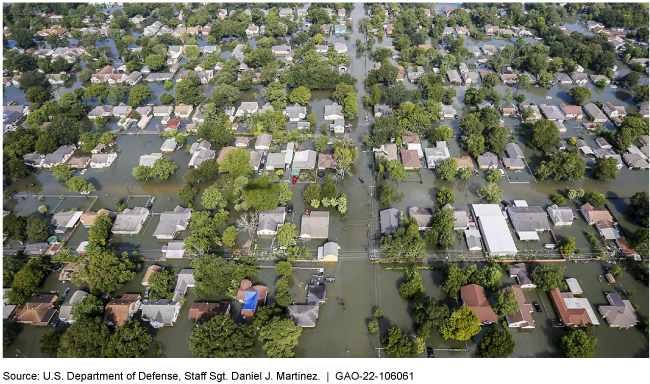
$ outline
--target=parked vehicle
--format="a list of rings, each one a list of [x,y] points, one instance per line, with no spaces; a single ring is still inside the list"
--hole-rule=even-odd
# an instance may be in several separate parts
[[[363,184],[364,183],[364,179],[361,177],[359,177],[359,181]]]
[[[307,207],[304,211],[304,214],[309,214],[309,212],[310,212],[308,208]]]
[[[288,205],[287,208],[287,213],[292,214],[293,212],[293,205]]]
[[[434,358],[434,351],[432,347],[427,347],[427,357],[430,358]]]
[[[151,287],[146,287],[145,291],[144,292],[144,299],[148,299],[150,290],[151,290]]]
[[[298,176],[293,176],[292,180],[292,184],[296,184],[297,180],[298,180]]]
[[[541,313],[542,311],[542,309],[539,303],[537,302],[533,302],[533,305],[536,311],[536,312]]]

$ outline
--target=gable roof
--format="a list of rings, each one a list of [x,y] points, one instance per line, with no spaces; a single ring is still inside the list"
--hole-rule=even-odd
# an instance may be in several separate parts
[[[464,304],[468,306],[479,319],[481,323],[494,322],[498,321],[497,317],[486,297],[485,290],[482,286],[475,284],[470,284],[461,287],[461,294]]]

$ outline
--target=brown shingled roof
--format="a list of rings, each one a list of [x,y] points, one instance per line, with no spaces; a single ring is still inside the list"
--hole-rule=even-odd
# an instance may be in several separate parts
[[[570,292],[562,293],[560,292],[559,288],[556,288],[550,292],[550,297],[558,316],[564,325],[577,325],[583,327],[592,323],[587,312],[584,308],[576,309],[568,308],[564,300],[564,297],[574,297]]]
[[[486,297],[485,290],[482,286],[475,284],[470,284],[461,287],[461,294],[463,301],[472,311],[480,319],[481,323],[494,323],[498,321],[497,317]]]

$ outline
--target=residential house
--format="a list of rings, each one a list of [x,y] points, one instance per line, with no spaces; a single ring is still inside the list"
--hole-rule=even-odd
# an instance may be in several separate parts
[[[342,106],[338,104],[334,103],[336,104],[326,105],[325,106],[324,119],[327,121],[333,121],[339,119],[344,119],[344,116],[342,110]]]
[[[89,228],[93,226],[95,221],[97,217],[104,215],[109,215],[113,220],[117,212],[112,212],[106,209],[101,209],[96,212],[90,212],[88,211],[83,213],[80,218],[81,223],[85,228]]]
[[[90,167],[95,169],[99,169],[106,168],[110,167],[111,165],[117,157],[117,153],[113,152],[109,153],[103,153],[93,154],[91,158]]]
[[[606,139],[602,137],[598,137],[595,141],[596,141],[596,143],[600,148],[608,150],[612,148],[611,144],[608,143]]]
[[[316,151],[310,150],[303,151],[296,151],[293,157],[292,170],[292,175],[296,175],[302,170],[312,170],[316,167],[317,155]]]
[[[583,86],[587,84],[588,82],[588,75],[584,73],[580,72],[574,72],[572,76],[571,77],[574,83],[578,85]]]
[[[622,156],[624,162],[626,163],[628,167],[634,169],[647,170],[650,166],[647,160],[643,158],[640,154],[634,153],[627,153]]]
[[[464,305],[468,306],[471,310],[479,319],[479,323],[480,325],[496,323],[498,321],[497,317],[488,300],[486,295],[485,290],[482,286],[475,284],[470,284],[461,287],[460,291],[461,299]]]
[[[551,205],[547,210],[547,211],[555,227],[562,226],[568,226],[572,225],[573,221],[576,217],[573,210],[568,207],[560,207],[556,205]]]
[[[245,115],[249,115],[254,114],[258,112],[259,107],[257,102],[242,102],[237,111],[235,115],[236,118],[241,117]]]
[[[603,111],[608,117],[612,119],[616,117],[621,118],[625,116],[626,116],[626,112],[625,107],[624,105],[614,105],[610,102],[608,101],[603,104]]]
[[[245,279],[241,281],[237,294],[237,300],[242,303],[241,315],[249,321],[254,315],[257,307],[265,304],[268,290],[267,286],[259,285],[252,285],[252,281]]]
[[[533,308],[532,304],[526,300],[522,287],[515,285],[506,287],[504,291],[510,292],[514,292],[518,301],[518,309],[514,314],[506,315],[506,320],[510,328],[535,329],[535,323],[532,316]]]
[[[119,299],[113,299],[106,305],[104,317],[109,325],[118,326],[126,324],[140,308],[141,302],[141,296],[138,294],[125,294]]]
[[[579,106],[562,103],[560,104],[560,109],[564,115],[565,120],[566,119],[572,119],[581,120],[584,116],[582,112],[582,108]]]
[[[443,103],[442,108],[442,112],[441,119],[453,119],[457,116],[457,112],[455,109],[452,105],[444,105]]]
[[[518,75],[514,73],[502,73],[501,75],[500,73],[500,78],[503,83],[506,84],[512,85],[517,83],[517,81]]]
[[[562,72],[558,72],[553,75],[555,83],[562,85],[569,85],[573,84],[573,79],[567,74]]]
[[[339,255],[339,251],[341,248],[337,243],[333,242],[327,242],[322,246],[318,247],[317,252],[317,260],[323,262],[338,262]]]
[[[140,156],[139,162],[139,166],[153,167],[156,160],[163,158],[163,157],[162,153],[153,153],[149,155],[144,155]]]
[[[433,217],[433,211],[431,208],[423,207],[409,207],[409,215],[412,219],[415,218],[418,224],[418,229],[421,231],[431,228],[431,225]]]
[[[259,36],[259,31],[260,29],[256,24],[252,23],[247,28],[245,32],[246,32],[246,37],[250,39],[254,37]]]
[[[640,321],[630,300],[623,300],[619,293],[606,293],[607,299],[610,304],[609,306],[599,306],[598,309],[602,317],[606,319],[610,327],[614,328],[627,329],[636,325]]]
[[[182,259],[185,255],[184,245],[184,240],[170,240],[167,244],[163,245],[161,251],[165,259]]]
[[[462,82],[461,78],[457,70],[447,70],[447,76],[449,80],[450,83],[453,84],[460,85]]]
[[[132,209],[128,208],[118,213],[111,229],[111,233],[118,235],[137,235],[140,231],[144,222],[145,222],[150,213],[148,209],[143,207],[136,207]]]
[[[181,306],[180,302],[175,302],[165,299],[158,299],[160,300],[152,301],[146,300],[142,303],[140,308],[142,312],[141,317],[142,321],[149,322],[152,327],[156,329],[166,326],[173,326],[179,315]]]
[[[79,221],[83,211],[65,211],[63,212],[58,212],[54,214],[51,221],[51,225],[55,227],[55,234],[64,234],[70,229],[75,227]]]
[[[201,323],[209,320],[218,315],[229,315],[231,306],[229,302],[226,301],[213,303],[205,302],[197,302],[195,301],[190,308],[188,319],[194,319],[197,325]]]
[[[592,121],[596,123],[603,123],[607,122],[607,116],[593,103],[588,103],[583,106],[584,109],[588,116],[590,116]]]
[[[41,164],[42,167],[47,169],[52,168],[57,165],[64,164],[67,162],[76,149],[72,146],[61,146],[54,152],[45,156]]]
[[[216,152],[213,150],[201,147],[194,152],[188,165],[190,168],[194,168],[200,166],[205,160],[212,159],[216,158]]]
[[[285,207],[281,206],[283,207],[278,207],[272,210],[264,211],[260,212],[258,221],[257,230],[257,236],[273,236],[277,235],[277,230],[280,226],[284,224],[286,215]]]
[[[471,157],[469,156],[459,156],[461,157],[452,158],[456,161],[457,167],[458,169],[463,168],[468,168],[473,171],[474,171],[474,163]]]
[[[290,46],[286,44],[281,44],[283,45],[276,45],[271,47],[271,50],[274,56],[286,56],[290,54],[291,52],[291,48]]]
[[[23,251],[23,255],[26,255],[30,257],[39,256],[40,256],[44,255],[47,250],[49,249],[49,245],[47,243],[43,242],[39,242],[35,243],[29,243],[25,244],[25,247]]]
[[[507,105],[505,106],[500,108],[500,110],[503,116],[512,117],[517,117],[517,108],[513,105]]]
[[[418,157],[423,157],[423,153],[421,145],[420,137],[417,135],[408,135],[410,136],[403,135],[402,137],[401,135],[402,144],[405,145],[408,150],[414,150],[418,152]]]
[[[163,267],[156,265],[152,265],[148,267],[142,280],[141,283],[145,287],[150,285],[149,283],[149,279],[157,272],[163,269]]]
[[[421,166],[419,155],[417,150],[402,150],[400,153],[404,169],[411,170],[415,169],[419,169]]]
[[[175,138],[167,138],[160,148],[161,152],[168,153],[172,153],[176,150],[177,144]]]
[[[389,208],[384,210],[380,211],[380,228],[382,234],[387,233],[393,232],[399,228],[400,220],[401,215],[399,210],[395,208]]]
[[[398,158],[397,152],[397,148],[396,144],[391,143],[389,144],[385,144],[378,148],[374,148],[373,151],[375,153],[375,157],[378,162],[382,157],[388,161],[397,160]]]
[[[289,117],[289,121],[294,122],[296,122],[302,119],[306,118],[307,112],[307,108],[296,103],[292,106],[287,106],[283,112],[285,116]]]
[[[67,164],[70,168],[77,169],[81,169],[85,168],[89,165],[90,161],[90,157],[72,157],[68,160]]]
[[[172,300],[174,302],[180,302],[182,297],[186,294],[188,288],[193,288],[196,284],[193,273],[194,273],[194,269],[188,268],[183,268],[179,273],[177,279],[177,283],[174,290],[174,294]]]
[[[178,233],[187,229],[191,216],[192,208],[185,208],[178,206],[172,211],[165,211],[160,214],[160,220],[153,234],[158,240],[171,240],[175,238]]]
[[[18,312],[15,319],[19,323],[28,324],[36,326],[46,326],[51,320],[57,311],[55,304],[57,300],[57,296],[53,294],[35,294],[29,298],[23,307]]]
[[[81,290],[77,290],[72,294],[70,298],[65,301],[60,307],[59,312],[59,319],[65,323],[70,324],[74,323],[76,319],[74,317],[71,312],[72,307],[77,303],[83,300],[87,297],[88,293]]]
[[[516,206],[507,208],[507,212],[518,236],[521,241],[539,241],[538,232],[550,231],[547,214],[540,206],[524,206],[522,207]]]
[[[303,215],[301,221],[301,229],[300,236],[302,240],[317,239],[327,239],[329,231],[329,217],[330,215],[328,211],[311,211],[308,213]]]
[[[428,168],[431,169],[435,168],[438,164],[442,163],[445,159],[450,158],[450,154],[447,145],[447,141],[437,141],[435,147],[429,148],[425,148],[424,152],[426,157],[427,165]]]
[[[194,107],[192,105],[180,104],[175,107],[174,111],[175,115],[182,119],[188,119],[192,112]]]
[[[272,135],[270,134],[261,134],[256,137],[255,146],[253,147],[257,150],[264,151],[268,151],[270,148],[272,141]]]
[[[554,121],[563,121],[564,119],[564,115],[561,111],[557,106],[551,105],[542,104],[539,106],[542,113],[545,117],[547,120]]]
[[[479,165],[479,170],[496,169],[498,166],[498,158],[496,154],[489,152],[485,152],[477,157],[477,161]]]
[[[329,151],[319,153],[318,155],[318,159],[317,164],[319,170],[331,169],[335,169],[336,167],[336,161],[332,150],[327,150]]]
[[[515,278],[519,287],[523,289],[530,289],[538,287],[533,282],[530,277],[527,271],[526,264],[524,263],[518,263],[510,265],[509,270],[509,274],[511,278]]]
[[[550,297],[560,321],[560,324],[566,326],[585,327],[590,324],[598,324],[591,317],[588,310],[580,305],[585,302],[578,302],[582,299],[575,299],[572,293],[568,292],[560,292],[559,288],[556,288],[550,292]]]
[[[519,105],[520,114],[521,112],[522,114],[529,107],[532,111],[531,115],[524,121],[528,122],[531,122],[539,120],[543,117],[542,116],[538,106],[534,104],[528,102],[524,102]]]

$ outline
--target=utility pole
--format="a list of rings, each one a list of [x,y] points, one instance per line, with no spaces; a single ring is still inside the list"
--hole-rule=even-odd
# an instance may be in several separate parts
[[[126,190],[127,188],[128,196],[131,196],[131,193],[128,187],[128,182],[126,185],[125,183]]]

